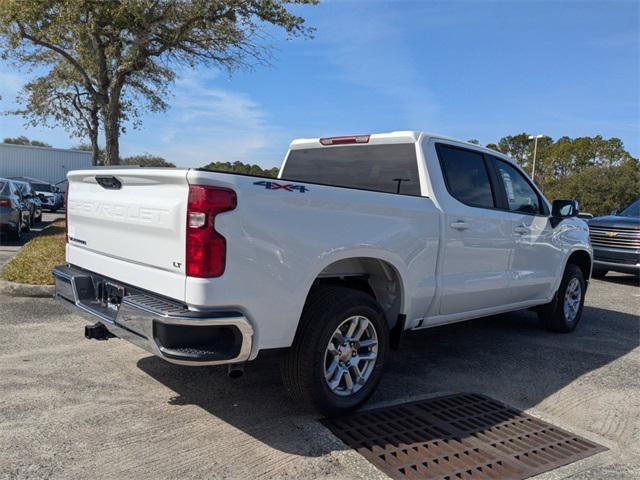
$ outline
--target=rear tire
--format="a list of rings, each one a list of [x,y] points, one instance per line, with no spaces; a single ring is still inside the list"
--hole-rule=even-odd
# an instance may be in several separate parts
[[[341,414],[359,407],[370,397],[380,381],[389,342],[389,331],[381,307],[373,297],[360,291],[342,287],[321,287],[310,295],[305,305],[295,339],[290,350],[281,360],[281,373],[286,391],[293,400],[312,406],[321,413],[328,416]]]
[[[9,233],[8,236],[9,240],[16,242],[20,242],[22,238],[22,223],[20,219],[15,231]]]
[[[586,290],[586,284],[582,270],[577,266],[573,264],[568,264],[565,270],[564,275],[559,288],[552,302],[541,307],[538,311],[538,316],[547,329],[554,332],[563,333],[567,333],[573,331],[580,321],[583,309]]]
[[[592,272],[592,277],[597,279],[601,279],[605,277],[608,272],[608,270],[595,269],[595,267]]]

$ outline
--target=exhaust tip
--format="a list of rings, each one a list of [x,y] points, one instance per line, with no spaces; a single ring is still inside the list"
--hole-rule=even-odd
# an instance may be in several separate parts
[[[244,364],[233,364],[228,366],[228,377],[235,379],[242,377],[244,373]]]

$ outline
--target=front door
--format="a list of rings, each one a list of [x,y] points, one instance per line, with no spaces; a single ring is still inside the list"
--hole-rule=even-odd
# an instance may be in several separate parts
[[[509,303],[523,302],[546,298],[550,295],[563,255],[560,245],[554,245],[553,238],[554,231],[551,225],[547,209],[540,193],[536,191],[528,179],[513,165],[497,158],[492,158],[509,211],[515,247],[511,270]]]

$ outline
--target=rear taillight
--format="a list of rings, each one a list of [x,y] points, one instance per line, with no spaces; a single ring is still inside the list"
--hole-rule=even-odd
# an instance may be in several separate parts
[[[187,213],[186,258],[186,275],[196,277],[217,277],[223,274],[226,261],[226,239],[215,230],[215,218],[218,214],[235,209],[237,204],[236,193],[230,189],[197,185],[190,185],[189,190]]]
[[[67,244],[69,240],[68,235],[68,213],[69,209],[68,200],[70,185],[70,183],[67,183],[67,187],[65,193],[65,200],[64,204],[65,212],[65,237]]]
[[[1,199],[0,202],[0,207],[11,208],[11,201],[8,199]]]

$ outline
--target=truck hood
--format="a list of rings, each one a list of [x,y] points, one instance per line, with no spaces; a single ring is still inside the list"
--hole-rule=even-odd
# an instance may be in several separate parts
[[[605,228],[631,228],[640,230],[640,219],[636,217],[616,216],[610,216],[597,217],[592,219],[588,222],[589,226]]]

